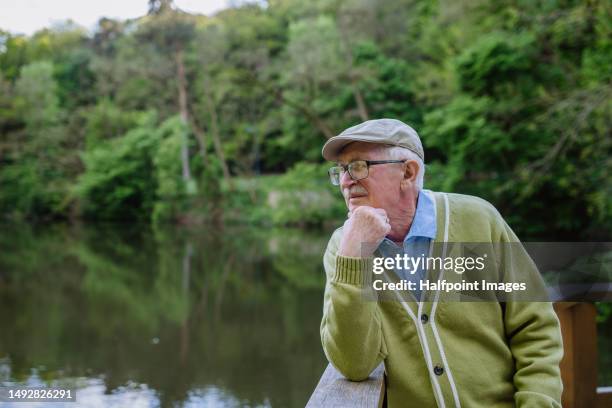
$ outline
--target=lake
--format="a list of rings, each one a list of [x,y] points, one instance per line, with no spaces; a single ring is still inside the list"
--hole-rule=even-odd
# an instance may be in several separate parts
[[[152,229],[126,225],[29,227],[22,226],[3,226],[0,242],[0,380],[32,385],[44,383],[67,384],[78,388],[77,401],[85,406],[171,406],[175,405],[262,406],[304,406],[326,365],[319,334],[324,280],[320,260],[328,238],[326,232],[310,233],[299,230],[280,230],[181,228]]]
[[[182,227],[154,228],[122,224],[33,226],[1,225],[0,242],[0,380],[3,384],[65,386],[77,389],[77,404],[67,403],[66,407],[142,406],[301,407],[305,405],[327,363],[321,347],[319,333],[324,281],[321,258],[331,231],[308,231],[297,229]],[[612,385],[612,325],[600,325],[600,385]],[[13,407],[26,408],[24,403],[13,403]]]

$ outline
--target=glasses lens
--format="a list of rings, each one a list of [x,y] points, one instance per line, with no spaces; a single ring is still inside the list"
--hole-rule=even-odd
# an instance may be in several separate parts
[[[333,167],[328,170],[328,172],[331,183],[334,185],[339,185],[340,183],[340,179],[343,169],[342,167]]]
[[[368,164],[364,161],[361,160],[352,162],[348,165],[348,169],[349,173],[354,180],[358,180],[363,179],[368,177]]]

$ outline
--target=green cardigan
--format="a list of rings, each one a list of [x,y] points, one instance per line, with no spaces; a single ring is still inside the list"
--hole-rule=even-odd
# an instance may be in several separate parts
[[[324,265],[327,277],[321,332],[322,345],[328,359],[334,367],[350,380],[358,381],[366,379],[373,369],[384,361],[387,380],[387,401],[390,408],[408,406],[437,407],[560,407],[562,388],[559,366],[563,353],[559,321],[550,303],[540,302],[443,302],[435,292],[424,292],[426,302],[366,301],[361,297],[369,260],[336,255],[343,231],[340,227],[331,237],[324,256]],[[518,239],[493,206],[480,198],[456,194],[434,193],[437,218],[437,242],[517,242]]]

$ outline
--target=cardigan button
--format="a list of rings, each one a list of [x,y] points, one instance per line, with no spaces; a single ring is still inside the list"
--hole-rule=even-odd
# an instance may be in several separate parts
[[[429,318],[427,314],[422,314],[420,318],[421,318],[421,322],[424,324],[426,324],[428,322]]]
[[[442,366],[436,365],[434,368],[434,374],[438,375],[436,376],[441,376],[444,372],[444,368]]]

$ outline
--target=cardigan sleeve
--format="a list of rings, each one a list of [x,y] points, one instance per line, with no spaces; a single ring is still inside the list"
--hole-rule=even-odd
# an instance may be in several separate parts
[[[559,320],[550,302],[522,301],[514,301],[510,297],[505,304],[504,322],[508,343],[515,360],[515,373],[513,379],[516,391],[514,398],[517,407],[561,407],[562,384],[559,365],[563,354],[563,346]],[[537,268],[509,226],[504,222],[502,241],[514,243],[508,248],[503,268],[506,280],[515,280],[527,281],[532,287],[533,293],[542,293],[545,287]]]
[[[324,298],[324,307],[321,325],[321,338],[324,351],[327,358],[333,366],[349,380],[358,381],[366,379],[369,375],[386,357],[387,353],[382,332],[380,311],[377,302],[362,299],[362,291],[368,263],[366,259],[347,257],[337,255],[337,245],[342,231],[337,230],[328,244],[324,257],[324,264],[326,275],[326,282]]]

